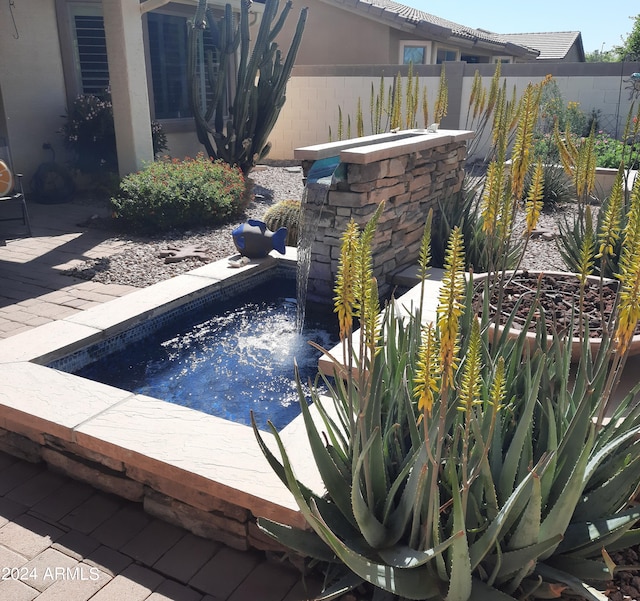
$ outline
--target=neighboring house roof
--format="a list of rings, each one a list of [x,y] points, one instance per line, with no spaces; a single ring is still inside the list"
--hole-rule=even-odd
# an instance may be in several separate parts
[[[573,47],[577,52],[577,60],[581,62],[585,61],[581,32],[577,31],[569,31],[567,32],[521,33],[503,34],[499,36],[507,41],[539,50],[538,60],[551,60],[558,61],[566,58]]]
[[[479,44],[488,47],[494,46],[512,55],[533,58],[537,57],[538,51],[532,47],[528,47],[515,41],[505,39],[502,35],[480,29],[465,26],[391,0],[329,0],[330,2],[341,5],[348,9],[382,19],[395,27],[411,26],[418,33],[422,30],[425,35],[436,35],[446,38],[457,38]]]

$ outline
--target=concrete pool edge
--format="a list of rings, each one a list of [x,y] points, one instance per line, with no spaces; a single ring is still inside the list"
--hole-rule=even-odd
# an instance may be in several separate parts
[[[110,336],[153,315],[181,305],[215,287],[275,267],[282,261],[295,261],[294,250],[284,257],[268,257],[239,268],[229,268],[227,260],[219,261],[63,319],[0,341],[0,449],[26,458],[43,460],[55,468],[104,490],[144,503],[150,513],[155,513],[195,532],[241,549],[275,547],[255,526],[255,517],[262,516],[293,525],[305,525],[291,494],[281,483],[261,453],[250,428],[181,407],[86,380],[45,366],[51,360]],[[311,456],[303,426],[296,420],[280,433],[288,447],[296,449],[294,466],[298,477],[314,490],[323,490]]]

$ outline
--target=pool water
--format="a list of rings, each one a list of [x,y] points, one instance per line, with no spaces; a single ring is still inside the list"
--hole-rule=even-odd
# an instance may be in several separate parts
[[[264,283],[227,301],[219,301],[182,316],[142,339],[75,371],[76,375],[184,406],[239,423],[250,424],[250,410],[254,412],[258,426],[264,430],[269,419],[280,430],[300,413],[293,367],[296,361],[303,383],[316,377],[319,352],[308,343],[312,340],[327,350],[337,343],[335,317],[325,315],[323,319],[307,314],[303,331],[296,330],[297,308],[295,298],[295,279],[283,279]]]

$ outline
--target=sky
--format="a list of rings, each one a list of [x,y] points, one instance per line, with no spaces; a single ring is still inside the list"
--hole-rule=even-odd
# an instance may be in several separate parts
[[[397,0],[402,3],[465,26],[484,29],[498,33],[524,33],[562,31],[581,31],[584,49],[587,53],[596,50],[609,50],[622,43],[621,36],[626,37],[630,32],[634,22],[632,17],[640,13],[640,6],[634,4],[634,0],[609,0],[597,3],[593,0],[537,0],[533,2],[517,2],[513,0],[492,0],[485,2],[474,0]]]

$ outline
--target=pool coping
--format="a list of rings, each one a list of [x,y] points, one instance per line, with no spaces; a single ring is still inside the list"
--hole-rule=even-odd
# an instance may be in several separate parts
[[[252,428],[149,397],[129,392],[47,367],[49,362],[104,339],[160,313],[178,307],[221,286],[276,267],[280,262],[296,262],[295,249],[288,249],[284,257],[274,256],[252,261],[242,267],[231,267],[228,259],[215,262],[57,321],[49,323],[0,341],[0,429],[24,437],[43,448],[56,448],[64,454],[75,454],[83,461],[102,464],[107,473],[113,472],[201,510],[216,512],[220,501],[227,512],[232,507],[291,525],[304,526],[304,521],[291,494],[271,469],[258,446]],[[313,490],[322,493],[322,482],[312,459],[304,425],[300,416],[279,433],[288,449],[295,449],[292,460],[297,477]],[[263,433],[271,448],[276,449],[274,436]]]

